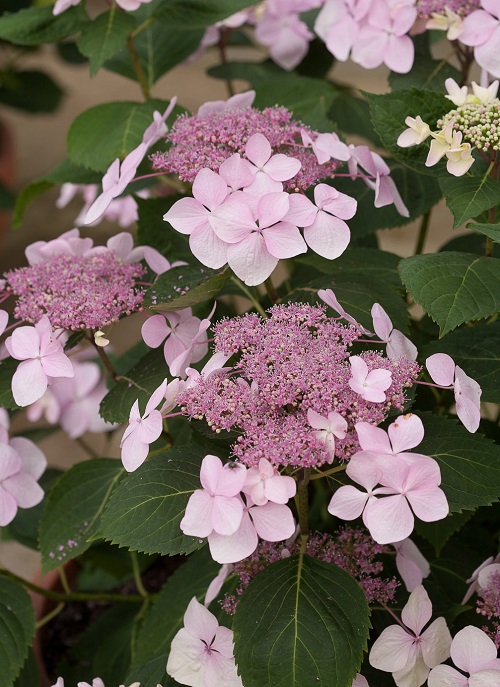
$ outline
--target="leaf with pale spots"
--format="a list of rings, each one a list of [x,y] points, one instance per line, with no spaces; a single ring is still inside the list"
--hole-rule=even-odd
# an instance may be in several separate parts
[[[144,300],[143,305],[153,310],[160,312],[172,311],[184,309],[215,298],[231,275],[231,271],[228,267],[218,270],[200,267],[182,266],[170,270],[159,276],[153,285],[147,291]]]

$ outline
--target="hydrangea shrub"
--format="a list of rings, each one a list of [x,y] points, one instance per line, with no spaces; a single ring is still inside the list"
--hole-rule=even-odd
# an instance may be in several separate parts
[[[93,74],[104,68],[138,82],[143,99],[102,104],[80,113],[68,132],[68,158],[19,193],[13,220],[20,227],[25,208],[49,187],[61,187],[55,211],[82,197],[74,225],[57,238],[27,245],[26,264],[8,270],[0,281],[0,532],[41,552],[42,572],[59,571],[63,590],[50,592],[0,566],[0,687],[36,687],[41,679],[32,648],[35,630],[58,623],[73,603],[84,602],[100,609],[95,623],[75,636],[65,654],[45,666],[53,687],[119,685],[216,687],[422,687],[498,687],[500,683],[500,575],[499,324],[500,156],[500,16],[497,0],[269,0],[249,7],[246,0],[111,0],[87,9],[85,0],[56,0],[0,15],[0,39],[19,47],[73,42]],[[205,50],[217,50],[221,61],[209,74],[226,82],[228,97],[187,112],[180,91],[165,102],[154,97],[155,83],[174,67],[197,59]],[[337,63],[350,60],[368,70],[384,65],[390,69],[388,93],[360,92],[340,79]],[[53,471],[42,438],[60,430],[88,451],[88,457],[64,472]],[[432,253],[426,251],[435,206],[443,197],[452,214],[454,229],[466,225],[468,232]],[[402,258],[380,249],[377,232],[416,221],[420,224],[413,256]],[[87,432],[119,437],[119,449],[96,453],[86,442]],[[29,591],[50,597],[56,604],[45,616],[35,618]],[[260,47],[246,62],[231,61],[231,46],[244,43]],[[119,225],[106,244],[98,227],[103,218]],[[130,317],[137,327],[124,344],[119,322]],[[247,81],[248,89],[234,92],[235,79]]]

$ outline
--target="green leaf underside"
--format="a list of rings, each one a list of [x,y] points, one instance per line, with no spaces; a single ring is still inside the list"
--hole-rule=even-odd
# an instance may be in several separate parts
[[[217,22],[225,19],[235,13],[248,7],[246,0],[212,0],[208,2],[205,0],[168,0],[170,1],[158,9],[155,14],[159,21],[164,22],[170,26],[181,29],[187,25],[196,28],[203,29]]]
[[[0,18],[0,39],[20,45],[38,45],[44,43],[56,42],[76,33],[83,27],[88,20],[86,13],[82,7],[76,7],[70,8],[57,17],[52,14],[52,6],[45,7],[31,7],[12,13],[5,13]]]
[[[440,325],[440,336],[443,336],[463,323],[488,317],[500,309],[500,261],[493,258],[479,257],[473,254],[449,251],[435,254],[413,256],[402,260],[399,267],[401,278],[408,291],[415,301],[425,309],[433,320]]]
[[[132,14],[121,11],[114,4],[109,11],[98,16],[96,20],[87,26],[78,40],[77,45],[82,54],[90,59],[90,76],[94,76],[104,63],[123,48],[131,31],[136,27],[136,21]]]
[[[155,110],[163,112],[169,104],[165,101],[153,99],[143,103],[124,101],[101,104],[86,110],[75,119],[69,130],[67,143],[69,159],[74,163],[98,171],[105,171],[115,158],[124,156],[140,143],[145,130],[153,122],[153,114]]]
[[[101,402],[99,410],[101,416],[108,422],[114,422],[123,423],[128,421],[131,409],[136,399],[138,399],[140,408],[144,409],[152,393],[167,376],[168,368],[164,358],[163,345],[156,349],[150,351],[144,356],[127,372],[120,376],[120,380],[108,393]]]
[[[125,683],[130,684],[138,680],[142,684],[155,684],[163,680],[171,642],[174,636],[183,625],[183,616],[190,601],[195,596],[202,602],[208,586],[217,574],[219,566],[211,557],[208,548],[206,547],[188,558],[174,574],[169,578],[161,591],[156,597],[145,615],[137,636],[131,673],[127,677]]]
[[[469,229],[487,236],[493,239],[494,243],[500,243],[500,224],[496,224],[480,223],[472,222],[471,224],[467,225],[467,229]]]
[[[233,625],[235,634],[235,655],[239,672],[246,687],[308,687],[315,684],[323,684],[332,687],[350,687],[360,666],[370,627],[368,606],[364,592],[354,579],[338,567],[301,554],[297,554],[267,567],[252,581],[239,602]]]
[[[458,365],[471,377],[479,383],[482,389],[482,401],[494,403],[500,403],[500,320],[489,324],[480,324],[472,327],[462,328],[450,334],[440,341],[432,342],[425,346],[424,353],[426,358],[435,353],[445,353],[451,356]]]
[[[214,270],[207,268],[181,266],[170,270],[159,276],[152,287],[146,292],[143,305],[157,311],[171,311],[183,309],[215,298],[232,273],[230,269]]]
[[[407,128],[405,121],[406,117],[420,115],[424,121],[428,123],[431,129],[435,129],[437,120],[449,111],[451,103],[441,94],[416,88],[399,90],[389,94],[378,95],[362,92],[369,102],[372,121],[375,129],[379,135],[386,150],[399,160],[409,167],[422,174],[434,176],[442,173],[442,164],[435,167],[426,167],[425,162],[428,152],[428,147],[426,143],[408,148],[402,148],[397,145],[398,136]]]
[[[179,524],[184,514],[189,496],[200,487],[199,477],[201,461],[206,454],[206,450],[195,445],[185,444],[160,453],[152,457],[122,481],[113,492],[102,517],[101,527],[95,538],[102,537],[116,544],[141,552],[173,555],[179,553],[189,553],[199,548],[204,544],[204,540],[186,536],[181,532]]]
[[[478,508],[500,500],[500,447],[480,434],[471,434],[458,421],[424,412],[420,413],[425,429],[426,435],[423,441],[418,447],[418,452],[432,457],[439,463],[442,477],[441,487],[447,496],[451,513],[457,513]]]
[[[34,612],[31,600],[26,591],[16,583],[0,577],[0,687],[11,687],[24,664],[35,633],[35,621]]]
[[[98,458],[77,464],[62,475],[50,493],[40,525],[40,548],[42,556],[42,570],[44,574],[58,567],[63,563],[81,554],[89,548],[90,544],[88,540],[95,532],[99,526],[103,508],[112,490],[124,474],[124,470],[120,461],[115,459]]]
[[[492,180],[486,175],[482,177],[463,176],[458,178],[451,176],[440,178],[439,183],[445,197],[447,205],[454,216],[453,228],[456,228],[468,220],[477,216],[500,202],[500,184]]]

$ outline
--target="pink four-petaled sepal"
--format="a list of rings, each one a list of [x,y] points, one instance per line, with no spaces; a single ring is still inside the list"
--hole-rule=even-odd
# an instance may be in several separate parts
[[[158,439],[161,434],[163,426],[163,420],[160,411],[155,409],[164,400],[167,386],[166,378],[162,383],[153,393],[148,401],[143,415],[141,416],[138,399],[136,400],[130,412],[129,423],[125,430],[120,443],[122,463],[128,472],[134,471],[146,460],[149,450],[149,445]]]

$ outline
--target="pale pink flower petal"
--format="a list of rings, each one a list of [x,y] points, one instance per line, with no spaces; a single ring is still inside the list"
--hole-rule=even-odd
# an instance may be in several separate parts
[[[397,454],[417,446],[424,440],[424,427],[420,418],[416,415],[412,413],[400,416],[389,426],[387,434],[390,439],[393,453]]]
[[[452,358],[448,354],[437,353],[427,358],[425,362],[428,372],[435,383],[444,386],[452,386],[455,374],[455,364]]]
[[[227,253],[228,263],[235,273],[246,285],[253,286],[263,283],[271,274],[278,263],[278,258],[273,257],[267,250],[263,237],[257,233],[253,233],[237,244],[230,245]]]
[[[494,642],[481,630],[473,626],[468,626],[456,634],[451,645],[451,657],[455,665],[460,669],[471,674],[487,668],[489,663],[497,658],[497,651]]]
[[[221,567],[216,577],[212,581],[207,589],[204,600],[204,604],[207,608],[211,603],[212,601],[216,599],[220,592],[227,578],[231,572],[232,566],[224,563]]]
[[[346,249],[350,241],[350,231],[348,225],[342,220],[321,210],[317,214],[313,223],[304,229],[304,238],[308,246],[318,254],[328,259],[333,260],[340,256]]]
[[[164,221],[168,222],[173,226],[175,230],[183,234],[191,234],[193,230],[197,229],[204,226],[208,223],[209,212],[199,201],[194,198],[182,198],[173,205],[163,217]]]
[[[8,323],[9,316],[7,312],[3,310],[0,310],[0,336],[2,335],[6,328]]]
[[[18,507],[15,498],[7,491],[3,487],[0,482],[0,526],[3,527],[8,525],[16,516]]]
[[[350,485],[339,487],[333,495],[328,507],[328,512],[333,515],[347,521],[353,520],[359,517],[362,513],[366,505],[370,495],[361,491]]]
[[[251,517],[257,533],[261,538],[267,541],[282,541],[287,539],[293,535],[295,530],[295,522],[291,510],[285,505],[274,503],[270,501],[265,505],[261,506],[252,506],[249,511]]]
[[[158,348],[167,336],[170,331],[165,318],[163,315],[154,315],[146,320],[142,326],[141,331],[142,338],[147,345],[152,348]]]
[[[432,605],[426,591],[421,584],[411,593],[408,601],[402,611],[401,618],[404,624],[412,630],[416,635],[420,635],[424,627],[432,617]]]
[[[396,566],[408,592],[412,592],[417,587],[422,584],[423,579],[427,577],[430,573],[430,565],[413,541],[408,539],[398,542],[393,542],[392,545],[396,550]]]
[[[2,487],[14,497],[18,507],[23,508],[30,508],[36,505],[42,501],[44,496],[44,491],[38,484],[35,479],[26,473],[22,472],[18,473],[2,481]]]
[[[270,143],[264,135],[260,133],[255,133],[248,140],[245,149],[246,156],[256,167],[261,168],[263,167],[272,155],[272,149]]]
[[[467,677],[450,666],[444,665],[439,665],[430,672],[428,679],[428,687],[470,687],[469,682]]]
[[[455,369],[455,380],[454,389],[457,415],[467,430],[472,433],[478,430],[480,420],[480,399],[482,391],[480,386],[476,381],[471,378],[457,365]]]
[[[227,563],[234,563],[244,559],[253,553],[257,547],[258,543],[258,536],[255,528],[247,512],[244,512],[241,523],[237,531],[232,535],[226,536],[218,534],[214,532],[208,536],[208,541],[211,555],[214,560],[222,564]]]
[[[12,381],[12,391],[15,402],[20,406],[25,407],[36,401],[43,396],[47,388],[48,383],[47,376],[43,369],[41,362],[36,359],[22,361],[13,376]]]
[[[377,499],[372,499],[368,502],[363,514],[363,522],[369,530],[372,537],[378,544],[388,544],[395,538],[400,540],[408,537],[414,529],[414,517],[409,506],[406,497],[399,494]]]
[[[482,670],[476,673],[469,678],[469,687],[498,687],[500,679],[500,670],[490,669]]]
[[[213,532],[213,526],[212,517],[214,504],[214,500],[207,491],[197,490],[190,496],[185,513],[180,523],[180,527],[183,533],[189,536],[206,537]]]
[[[243,515],[243,505],[241,501],[233,497],[229,497],[218,495],[213,499],[212,520],[213,530],[217,533],[223,535],[231,535],[238,529]]]
[[[421,642],[422,656],[426,665],[430,668],[434,668],[447,659],[450,655],[450,650],[452,639],[445,620],[442,616],[433,621],[421,636]]]
[[[392,625],[384,629],[373,645],[369,655],[369,661],[372,666],[380,670],[388,672],[395,672],[403,669],[409,662],[414,657],[413,650],[414,637],[408,633],[398,625]]]

